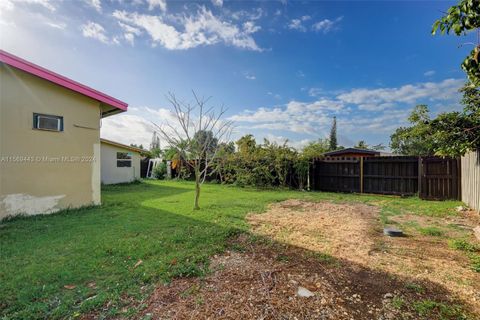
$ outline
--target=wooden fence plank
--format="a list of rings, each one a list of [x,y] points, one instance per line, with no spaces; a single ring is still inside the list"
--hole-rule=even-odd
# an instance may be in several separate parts
[[[457,159],[433,157],[426,157],[421,160],[422,164],[421,171],[421,182],[420,197],[423,199],[441,200],[452,199],[461,199],[458,190],[458,184],[460,179],[458,163]]]

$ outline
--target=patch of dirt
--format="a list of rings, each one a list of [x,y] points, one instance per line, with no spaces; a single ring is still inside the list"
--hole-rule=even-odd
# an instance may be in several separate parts
[[[411,214],[406,214],[394,216],[389,219],[396,223],[407,227],[411,226],[410,231],[414,231],[414,227],[439,227],[444,232],[446,236],[454,238],[459,237],[468,237],[476,226],[480,225],[480,216],[476,213],[472,211],[464,211],[455,216],[448,216],[440,218],[436,217],[422,216]]]
[[[418,233],[399,238],[384,237],[379,219],[379,208],[362,204],[335,204],[327,202],[304,202],[297,200],[289,200],[272,206],[265,214],[250,215],[248,218],[255,232],[273,239],[310,250],[328,253],[335,257],[357,263],[369,268],[380,270],[399,276],[412,276],[417,280],[429,281],[448,287],[451,293],[466,299],[480,312],[480,274],[470,269],[470,260],[461,252],[449,248],[446,239],[442,238],[422,235]],[[471,234],[476,223],[467,213],[462,217],[451,217],[442,219],[422,216],[408,215],[392,217],[399,223],[415,221],[420,227],[435,224],[451,229],[450,233]],[[312,230],[317,230],[325,235],[324,239],[312,235]],[[283,234],[278,231],[285,227],[293,232]],[[459,230],[455,231],[450,225],[456,225]]]
[[[361,204],[335,204],[328,202],[307,202],[299,200],[288,200],[277,204],[272,205],[266,213],[250,215],[246,218],[252,227],[253,232],[276,240],[285,243],[306,249],[348,259],[358,263],[367,263],[370,259],[369,257],[375,249],[375,240],[373,235],[380,230],[378,219],[379,211],[377,207]]]
[[[457,308],[478,314],[469,318],[476,319],[480,313],[480,275],[470,270],[465,256],[448,248],[446,242],[433,237],[420,236],[399,238],[383,237],[378,208],[362,204],[335,204],[327,202],[315,203],[296,200],[290,200],[272,205],[266,213],[247,216],[255,237],[242,235],[232,243],[232,248],[244,248],[240,251],[229,251],[213,258],[210,265],[212,273],[203,278],[176,279],[166,286],[159,286],[146,303],[147,307],[138,318],[165,319],[396,319],[457,319],[461,312]],[[431,307],[427,313],[420,314],[414,305],[422,301],[435,301],[443,305]],[[313,297],[301,297],[296,294],[300,286],[314,293]]]
[[[338,319],[382,320],[405,319],[441,319],[433,313],[421,318],[409,307],[413,302],[423,299],[438,301],[452,307],[463,303],[450,297],[444,288],[428,282],[418,282],[417,285],[423,289],[421,293],[407,288],[407,280],[341,260],[323,261],[299,248],[256,242],[241,239],[236,241],[236,246],[241,245],[247,249],[243,252],[229,251],[222,255],[214,257],[212,264],[213,273],[204,278],[177,279],[168,285],[158,287],[147,303],[149,307],[137,318],[166,319]],[[297,292],[300,285],[315,294],[311,297],[298,297]]]

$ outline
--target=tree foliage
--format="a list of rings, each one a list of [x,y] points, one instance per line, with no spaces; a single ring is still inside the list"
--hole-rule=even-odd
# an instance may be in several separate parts
[[[403,155],[418,156],[422,156],[433,155],[435,152],[433,146],[433,142],[429,133],[431,129],[429,124],[430,120],[428,105],[417,105],[408,118],[411,126],[398,128],[391,136],[391,141],[390,146],[393,152]]]
[[[443,113],[430,122],[432,138],[434,142],[435,155],[455,157],[464,155],[468,151],[480,149],[480,89],[469,84],[467,84],[459,91],[463,92],[463,96],[462,103],[464,107],[462,112],[455,112]]]
[[[461,0],[458,5],[451,6],[443,17],[433,23],[432,34],[436,34],[439,29],[442,34],[449,34],[452,32],[458,36],[467,34],[467,32],[475,30],[480,33],[480,0]],[[480,84],[480,43],[476,43],[474,48],[461,64],[462,68],[466,73],[471,83],[478,87]]]
[[[358,141],[357,143],[354,147],[354,148],[361,149],[369,149],[369,145],[363,140]]]
[[[192,140],[193,148],[200,150],[202,158],[210,158],[214,155],[218,148],[218,138],[216,138],[211,130],[201,130],[196,132],[195,132],[194,136]]]
[[[244,155],[249,155],[253,153],[256,149],[257,146],[256,143],[254,136],[250,134],[246,134],[248,135],[243,136],[236,142],[238,149],[239,152]]]
[[[295,150],[287,146],[286,142],[283,144],[278,144],[265,139],[263,144],[257,144],[252,135],[247,135],[240,138],[237,142],[238,152],[231,158],[230,173],[230,181],[240,185],[263,186],[261,187],[276,186],[288,187],[288,178],[298,154]]]
[[[332,151],[337,150],[338,146],[337,139],[337,126],[336,117],[334,117],[333,120],[332,127],[330,132],[329,141],[329,151]]]
[[[220,143],[218,146],[217,158],[213,164],[214,172],[218,173],[218,178],[221,183],[225,183],[232,182],[232,177],[231,173],[233,169],[233,162],[235,151],[235,145],[232,141],[227,143]]]
[[[331,143],[329,143],[329,140],[323,139],[319,139],[316,141],[310,142],[308,145],[303,148],[302,152],[302,156],[307,159],[312,159],[321,157],[324,153],[330,151],[331,149]]]
[[[294,187],[302,189],[307,187],[308,174],[310,159],[310,155],[306,155],[295,150],[287,145],[287,141],[281,144],[264,139],[263,143],[259,144],[252,135],[245,135],[236,141],[236,149],[234,143],[219,143],[217,155],[212,165],[212,169],[209,173],[209,180],[215,180],[221,183],[234,184],[241,186],[272,187]],[[321,140],[323,145],[321,151],[328,150],[328,140]]]
[[[479,89],[467,83],[461,90],[463,93],[462,103],[464,107],[462,112],[448,112],[439,114],[435,119],[430,118],[428,107],[424,105],[417,106],[412,113],[409,118],[411,126],[398,128],[391,137],[391,147],[394,152],[407,155],[432,155],[456,157],[464,155],[466,152],[480,148],[480,89]]]

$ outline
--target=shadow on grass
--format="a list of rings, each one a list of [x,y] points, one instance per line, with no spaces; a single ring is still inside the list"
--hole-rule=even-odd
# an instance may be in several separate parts
[[[0,314],[3,319],[55,319],[75,317],[82,314],[94,317],[131,317],[145,307],[140,301],[149,296],[155,286],[176,278],[208,276],[208,265],[210,257],[223,251],[231,245],[227,241],[246,231],[244,217],[250,207],[242,204],[252,200],[252,194],[244,195],[245,199],[233,189],[231,195],[214,194],[208,204],[200,211],[191,210],[191,197],[185,195],[193,190],[189,187],[175,187],[150,183],[127,185],[104,186],[104,205],[94,208],[73,210],[52,215],[16,219],[5,222],[0,230],[0,241],[2,248],[0,255]],[[338,260],[329,256],[274,242],[267,238],[257,238],[245,251],[273,263],[283,259],[287,270],[322,274],[333,289],[342,292],[346,284],[354,290],[361,292],[368,300],[378,304],[386,293],[405,288],[414,281],[410,278],[403,278],[355,264],[347,260]],[[425,318],[442,319],[436,312],[445,304],[458,305],[469,311],[470,306],[464,302],[453,299],[447,288],[434,283],[421,283],[424,293],[405,294],[407,300],[413,302],[415,298],[440,304],[426,304]],[[345,308],[353,313],[363,307],[347,303]],[[234,246],[243,247],[245,243],[234,242]],[[235,303],[236,308],[246,308],[240,303]],[[370,319],[367,314],[355,319]],[[403,308],[408,311],[407,303]]]
[[[445,286],[431,281],[416,278],[414,274],[410,276],[403,276],[376,269],[345,259],[276,241],[269,238],[238,229],[230,232],[228,250],[239,253],[238,257],[226,262],[227,267],[217,265],[215,270],[210,270],[206,273],[203,263],[197,278],[188,278],[191,274],[178,274],[170,286],[160,285],[137,317],[139,319],[168,315],[180,319],[193,317],[197,319],[234,318],[239,315],[246,319],[317,319],[319,310],[330,308],[334,310],[338,308],[338,313],[321,319],[442,319],[479,319],[478,307],[459,297]],[[294,302],[298,285],[306,287],[318,293],[314,299]],[[334,296],[333,300],[326,303],[322,301],[322,296]],[[275,273],[275,278],[271,282],[265,281],[265,274],[270,276]],[[290,283],[297,275],[302,280]],[[254,261],[254,265],[249,265],[249,261]]]

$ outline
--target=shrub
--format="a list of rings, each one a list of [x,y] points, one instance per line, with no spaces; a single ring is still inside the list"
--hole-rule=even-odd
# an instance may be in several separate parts
[[[166,178],[167,170],[167,168],[166,163],[162,162],[161,163],[154,167],[153,170],[153,176],[157,179],[158,179],[162,180]]]

